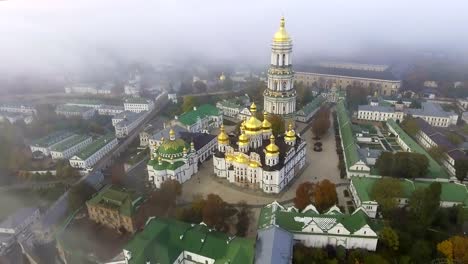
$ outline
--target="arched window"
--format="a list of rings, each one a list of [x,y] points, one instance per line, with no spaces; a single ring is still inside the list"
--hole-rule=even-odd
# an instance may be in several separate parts
[[[277,54],[276,63],[279,67],[279,54]]]
[[[282,65],[285,66],[286,65],[285,58],[286,58],[284,53],[282,56]]]

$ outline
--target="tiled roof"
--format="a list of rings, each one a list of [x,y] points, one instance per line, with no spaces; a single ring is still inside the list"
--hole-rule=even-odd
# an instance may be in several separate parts
[[[448,176],[444,169],[428,154],[426,150],[425,150],[408,135],[393,119],[387,120],[387,125],[395,130],[401,140],[405,142],[405,143],[411,150],[413,152],[425,155],[429,161],[429,165],[428,172],[427,176],[431,178],[448,178]]]
[[[74,135],[74,136],[58,144],[51,148],[52,151],[62,152],[86,140],[91,137],[85,135]]]
[[[187,254],[192,253],[213,259],[215,264],[226,264],[224,263],[236,264],[253,263],[254,259],[254,241],[251,239],[236,237],[230,237],[223,233],[207,228],[204,224],[196,225],[190,224],[171,219],[153,218],[148,222],[143,231],[135,235],[133,239],[123,248],[130,252],[132,257],[128,262],[130,264],[144,264],[148,261],[151,263],[172,264],[182,252],[187,251]]]
[[[351,122],[345,107],[343,101],[338,101],[336,108],[339,126],[341,134],[341,138],[344,149],[345,158],[347,167],[349,168],[359,161],[359,155],[357,150],[357,146],[354,139],[355,139],[352,132]]]
[[[395,81],[399,80],[392,74],[392,72],[388,70],[384,71],[370,71],[353,69],[343,68],[337,68],[316,66],[312,66],[296,65],[294,70],[297,72],[306,72],[329,75],[345,76],[359,78],[364,78],[384,80]]]
[[[85,160],[93,154],[102,148],[110,142],[115,139],[115,136],[111,133],[109,133],[95,140],[89,145],[80,151],[77,155],[80,159]]]
[[[308,115],[315,110],[320,107],[325,100],[326,99],[322,96],[316,96],[312,101],[305,105],[302,109],[297,112],[297,115],[307,116]]]
[[[136,195],[136,193],[111,185],[105,187],[87,202],[88,205],[100,206],[117,210],[121,214],[127,216],[132,216],[136,211],[139,206],[143,201],[143,197]]]
[[[464,206],[468,206],[468,191],[467,187],[463,184],[447,182],[440,182],[441,186],[441,201],[453,202],[457,202],[463,204]],[[351,181],[356,190],[358,196],[362,202],[368,201],[372,201],[371,197],[371,193],[373,186],[380,178],[362,177],[351,177]],[[406,179],[396,179],[401,183],[403,194],[402,198],[409,198],[416,188],[427,188],[432,183],[428,181],[413,181]]]
[[[49,147],[61,141],[74,135],[72,132],[66,131],[56,131],[44,137],[34,140],[31,145],[41,147]]]
[[[208,104],[204,104],[194,110],[185,113],[180,116],[179,119],[180,122],[186,125],[192,125],[197,122],[198,118],[203,119],[204,117],[211,116],[216,116],[220,115],[218,110],[215,106]]]

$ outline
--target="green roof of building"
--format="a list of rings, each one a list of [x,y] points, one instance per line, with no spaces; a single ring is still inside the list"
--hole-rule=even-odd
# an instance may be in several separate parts
[[[111,133],[105,134],[107,135],[102,136],[96,140],[95,140],[89,145],[80,151],[77,155],[80,159],[85,160],[93,154],[102,148],[110,142],[115,139],[115,136]]]
[[[387,125],[393,129],[404,142],[410,148],[411,152],[418,153],[424,155],[428,158],[429,162],[428,172],[427,176],[431,178],[449,178],[449,176],[446,172],[429,154],[426,150],[425,150],[405,132],[393,119],[387,120]]]
[[[334,211],[328,213],[320,214],[313,210],[309,210],[305,209],[305,212],[299,212],[296,210],[289,210],[274,202],[275,203],[265,206],[260,212],[258,228],[265,228],[271,225],[276,225],[290,232],[297,233],[301,233],[308,222],[314,221],[323,231],[327,231],[338,224],[342,224],[346,229],[352,233],[367,225],[376,231],[378,229],[374,229],[379,225],[374,220],[370,219],[366,213],[362,209],[357,210],[352,214],[344,214],[340,212]]]
[[[71,105],[58,105],[56,109],[56,111],[65,112],[73,112],[84,113],[88,111],[93,110],[93,108],[85,106]]]
[[[72,137],[71,137],[68,139],[62,142],[61,142],[50,149],[53,151],[61,152],[66,150],[90,138],[90,136],[84,135],[76,135]]]
[[[215,106],[208,104],[204,104],[194,110],[187,112],[183,114],[179,117],[179,121],[185,125],[192,125],[197,122],[198,118],[202,119],[208,116],[217,116],[219,115],[219,111]]]
[[[150,100],[144,98],[138,97],[133,97],[125,99],[124,103],[137,104],[146,104],[150,103]]]
[[[127,262],[130,264],[146,264],[148,260],[151,263],[172,264],[182,252],[187,251],[187,254],[192,253],[213,259],[215,264],[249,264],[254,262],[254,240],[245,238],[231,237],[223,233],[208,228],[204,225],[194,225],[171,219],[153,218],[148,222],[143,231],[135,235],[133,239],[124,248],[131,253],[131,259]]]
[[[319,95],[320,96],[315,97],[312,101],[307,104],[300,110],[296,113],[299,115],[307,116],[321,106],[325,99],[324,97]]]
[[[40,147],[49,147],[63,140],[72,136],[73,136],[73,133],[68,131],[58,131],[44,137],[34,140],[31,145],[37,146]]]
[[[339,126],[340,129],[341,139],[343,145],[345,157],[346,165],[349,168],[359,161],[359,154],[357,150],[357,145],[353,134],[351,125],[352,125],[345,107],[343,101],[339,101],[337,104],[336,109]]]
[[[457,183],[445,182],[440,182],[441,186],[441,201],[451,202],[455,202],[463,204],[468,207],[468,190],[466,185]],[[361,201],[373,201],[370,195],[374,184],[379,180],[379,178],[363,177],[351,177],[351,181],[356,190],[357,194]],[[427,188],[433,182],[425,181],[414,181],[406,179],[396,179],[401,182],[403,193],[403,198],[410,198],[413,192],[418,188]]]
[[[103,104],[103,102],[99,100],[95,99],[73,99],[68,101],[69,104],[75,104],[92,105],[99,105]]]
[[[134,192],[130,191],[111,185],[108,185],[99,192],[96,195],[86,202],[89,205],[100,206],[108,208],[112,208],[119,211],[120,215],[131,216],[135,213],[139,206],[143,201],[143,197],[138,195]]]

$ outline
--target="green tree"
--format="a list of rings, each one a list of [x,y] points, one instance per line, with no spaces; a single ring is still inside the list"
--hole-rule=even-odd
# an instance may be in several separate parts
[[[358,85],[354,85],[349,87],[346,89],[346,99],[349,109],[353,110],[357,109],[359,105],[367,104],[367,97],[369,93],[366,88],[363,87]]]
[[[195,97],[191,96],[184,96],[183,99],[182,110],[184,113],[189,111],[193,110],[193,107],[197,105],[197,101]]]
[[[408,116],[401,122],[401,126],[405,132],[412,136],[414,136],[419,132],[420,128],[415,118]]]
[[[454,132],[448,131],[450,132],[446,132],[446,136],[449,141],[453,144],[457,146],[464,142],[464,138],[456,133]]]
[[[95,189],[85,181],[83,181],[71,187],[68,194],[68,206],[69,210],[73,212],[82,206],[83,206],[86,201],[90,199],[93,194],[95,193]]]
[[[422,230],[430,226],[439,208],[440,204],[441,184],[437,182],[432,182],[428,188],[419,188],[414,191],[411,196],[409,200],[409,205],[410,211],[412,218]]]
[[[383,228],[379,234],[379,237],[380,241],[384,246],[393,251],[397,251],[399,248],[399,240],[397,232],[390,227],[388,226],[387,226]]]
[[[456,171],[456,175],[455,175],[458,180],[462,181],[467,177],[468,171],[468,159],[457,159],[459,160],[455,160],[455,164],[454,167]]]
[[[436,147],[431,147],[428,151],[428,152],[433,159],[440,163],[442,162],[445,155],[446,149],[442,146],[434,146]]]
[[[283,134],[285,131],[285,122],[283,118],[279,115],[271,114],[268,117],[268,119],[272,125],[272,128],[273,134],[277,136]]]
[[[246,236],[249,229],[250,220],[252,213],[250,209],[245,201],[242,201],[238,203],[238,205],[237,222],[236,226],[237,236],[243,237]]]
[[[376,162],[375,167],[377,168],[380,175],[388,176],[392,176],[394,174],[393,171],[393,153],[391,152],[383,152],[379,157]]]
[[[315,184],[312,183],[307,181],[307,182],[302,183],[297,187],[296,191],[296,195],[294,199],[294,205],[297,209],[301,211],[308,205],[312,203],[314,193],[315,189]]]
[[[410,251],[410,256],[414,264],[425,264],[430,263],[431,258],[432,250],[428,241],[422,240],[418,240],[413,243],[413,244]]]
[[[379,255],[375,253],[372,253],[365,256],[364,259],[363,263],[366,264],[390,264],[385,258],[380,255]]]
[[[397,198],[402,197],[403,193],[403,188],[401,184],[398,180],[391,178],[384,177],[379,179],[373,186],[371,192],[371,198],[375,200],[379,204],[380,208],[385,216],[388,216],[392,210],[398,206],[398,202]]]

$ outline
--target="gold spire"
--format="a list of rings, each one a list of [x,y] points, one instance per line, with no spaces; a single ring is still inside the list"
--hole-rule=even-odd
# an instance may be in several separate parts
[[[288,130],[285,136],[285,139],[288,140],[294,140],[296,136],[295,131],[294,131],[292,123],[290,123],[288,127]]]
[[[257,108],[254,102],[253,102],[250,107],[251,117],[245,123],[244,128],[247,132],[251,132],[254,133],[260,131],[262,127],[262,122],[256,118],[256,112]]]
[[[270,123],[267,118],[267,113],[265,110],[263,114],[264,118],[262,124],[262,129],[265,130],[270,130],[272,127],[271,121]]]
[[[169,132],[169,134],[170,140],[174,140],[175,138],[175,131],[171,128]]]
[[[226,77],[224,74],[224,73],[223,71],[219,78],[220,81],[225,81]]]
[[[279,29],[274,35],[273,41],[276,42],[286,42],[290,41],[290,38],[286,30],[285,29],[285,20],[283,16],[280,21],[280,27]]]
[[[220,143],[226,144],[229,143],[229,136],[225,133],[225,129],[223,123],[221,126],[220,132],[217,138],[219,144]]]
[[[275,143],[275,138],[272,134],[270,137],[270,144],[265,148],[267,156],[273,156],[279,154],[279,148]]]
[[[249,163],[249,159],[247,158],[245,154],[241,153],[237,153],[239,154],[237,155],[235,161],[238,163],[244,164],[248,164]]]
[[[248,145],[249,141],[249,138],[245,133],[243,129],[241,129],[241,133],[239,137],[239,146],[244,146]]]

